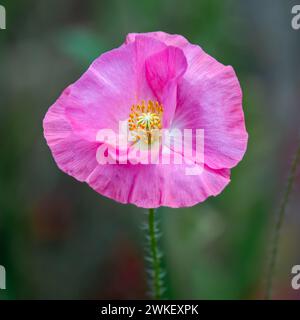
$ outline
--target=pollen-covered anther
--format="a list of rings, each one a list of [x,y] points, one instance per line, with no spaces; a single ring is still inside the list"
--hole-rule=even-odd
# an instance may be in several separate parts
[[[147,104],[143,101],[139,104],[131,106],[131,113],[129,114],[128,125],[130,131],[139,132],[139,136],[142,137],[144,136],[147,143],[153,143],[153,137],[154,131],[158,131],[162,128],[162,124],[163,106],[156,101],[156,102],[149,100]],[[154,135],[157,136],[157,134]]]

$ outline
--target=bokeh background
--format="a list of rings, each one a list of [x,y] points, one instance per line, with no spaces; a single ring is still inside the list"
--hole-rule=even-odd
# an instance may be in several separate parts
[[[249,147],[244,159],[232,172],[232,181],[222,194],[192,208],[172,210],[165,208],[159,209],[163,231],[162,244],[165,252],[164,263],[167,269],[168,293],[169,298],[224,299],[259,299],[263,296],[270,243],[270,233],[296,145],[300,118],[299,102],[300,98],[300,32],[291,28],[291,8],[298,1],[280,0],[227,1],[211,0],[128,0],[63,0],[29,0],[25,1],[1,0],[7,11],[7,30],[0,30],[0,263],[7,269],[7,290],[0,290],[0,299],[56,299],[147,298],[144,265],[144,236],[141,226],[146,219],[145,211],[136,207],[120,205],[95,193],[87,185],[78,183],[57,168],[43,137],[42,120],[47,110],[65,87],[79,78],[93,60],[102,53],[120,45],[128,32],[142,32],[160,30],[183,35],[225,64],[233,65],[238,75],[244,92],[244,108],[249,136]],[[274,297],[286,299],[300,298],[300,292],[291,289],[291,267],[300,263],[299,243],[300,239],[300,181],[298,174],[283,229],[275,280]]]

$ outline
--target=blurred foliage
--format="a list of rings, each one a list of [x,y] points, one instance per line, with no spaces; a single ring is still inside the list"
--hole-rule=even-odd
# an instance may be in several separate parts
[[[264,283],[264,268],[268,246],[269,227],[272,221],[271,214],[275,211],[287,168],[295,143],[295,133],[299,125],[299,75],[295,66],[299,66],[299,36],[290,28],[289,1],[244,1],[194,0],[190,1],[168,0],[127,1],[107,0],[25,1],[8,0],[2,2],[7,11],[7,30],[0,32],[0,135],[1,139],[0,176],[0,262],[7,270],[7,291],[0,291],[0,298],[144,298],[146,290],[143,256],[143,235],[140,226],[145,219],[142,209],[115,203],[96,194],[84,184],[80,184],[57,169],[43,138],[42,119],[48,108],[66,86],[77,79],[94,59],[102,53],[121,44],[128,32],[142,32],[158,30],[182,34],[222,62],[233,66],[238,74],[244,93],[244,108],[250,140],[247,153],[243,161],[232,172],[232,182],[220,196],[192,208],[173,210],[161,208],[166,266],[168,270],[169,296],[175,298],[234,299],[260,298]],[[291,214],[299,211],[299,199],[293,199],[289,210],[290,214],[283,237],[276,289],[279,297],[288,298],[293,294],[289,287],[290,267],[300,261],[296,244],[299,240],[299,216]]]

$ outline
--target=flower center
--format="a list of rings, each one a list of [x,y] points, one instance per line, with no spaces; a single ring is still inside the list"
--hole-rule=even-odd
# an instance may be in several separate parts
[[[155,139],[155,138],[159,136],[159,131],[162,127],[163,106],[156,101],[156,102],[149,100],[147,104],[143,101],[139,104],[131,106],[131,112],[129,115],[128,124],[129,130],[133,133],[136,140],[142,140],[148,144],[151,144]]]

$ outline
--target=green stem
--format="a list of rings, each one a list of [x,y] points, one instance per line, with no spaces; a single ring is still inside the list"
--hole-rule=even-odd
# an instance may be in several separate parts
[[[149,243],[149,249],[150,259],[148,259],[150,263],[150,273],[149,271],[150,279],[149,277],[150,286],[152,290],[152,294],[154,299],[161,299],[163,292],[163,273],[161,267],[161,255],[158,244],[158,240],[159,236],[158,231],[158,225],[156,219],[156,209],[149,209],[148,222],[148,231],[149,233],[148,237]]]
[[[291,167],[287,183],[281,202],[279,209],[277,218],[274,230],[270,260],[267,277],[267,282],[265,298],[268,300],[272,298],[272,293],[273,281],[278,252],[278,248],[280,237],[282,227],[284,220],[286,208],[290,195],[292,191],[296,176],[298,167],[300,160],[300,138],[299,140],[299,144],[293,161]]]

